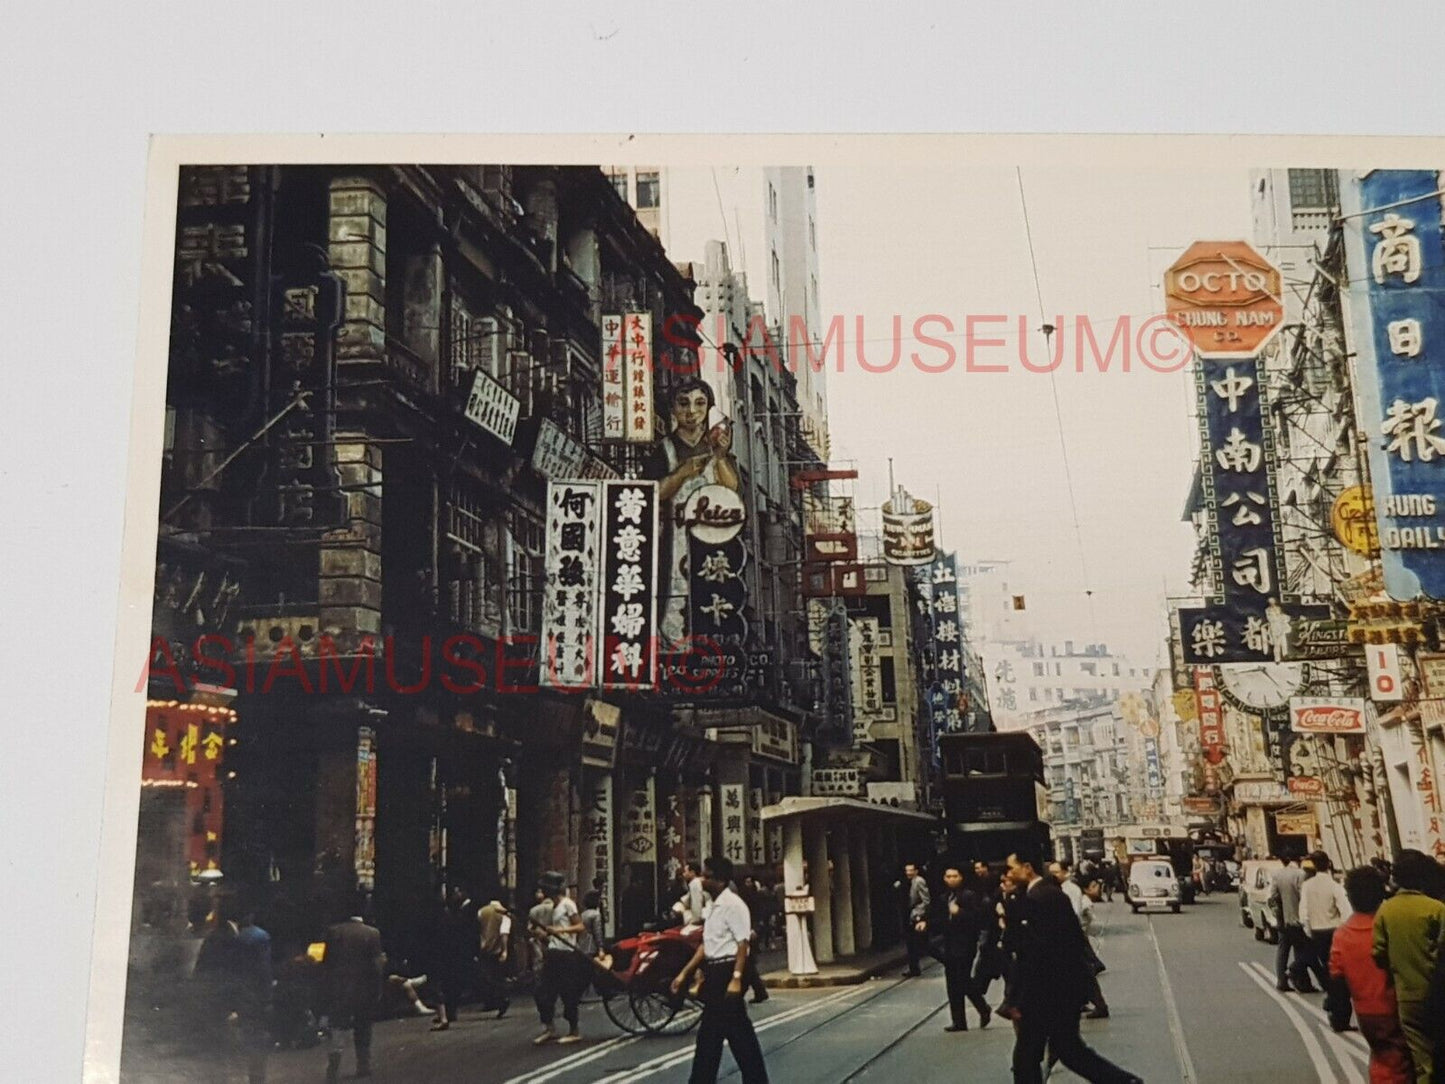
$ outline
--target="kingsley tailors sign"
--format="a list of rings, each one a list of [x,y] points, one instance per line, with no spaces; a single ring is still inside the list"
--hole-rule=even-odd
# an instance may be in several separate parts
[[[1293,731],[1300,734],[1363,734],[1365,730],[1365,701],[1361,698],[1327,698],[1295,697],[1290,700],[1290,724]]]

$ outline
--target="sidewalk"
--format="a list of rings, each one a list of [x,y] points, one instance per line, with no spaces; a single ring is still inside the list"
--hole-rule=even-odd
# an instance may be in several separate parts
[[[794,989],[850,985],[863,982],[876,975],[905,967],[907,958],[906,949],[901,944],[840,959],[831,964],[819,964],[817,974],[798,976],[788,971],[786,949],[776,949],[760,953],[757,962],[766,987]]]

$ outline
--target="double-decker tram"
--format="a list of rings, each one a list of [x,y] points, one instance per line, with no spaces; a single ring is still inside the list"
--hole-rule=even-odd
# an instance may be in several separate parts
[[[1043,753],[1027,732],[1003,733],[947,733],[939,736],[948,849],[951,859],[962,862],[981,860],[994,865],[1003,862],[1012,851],[1028,850],[1049,858],[1052,854],[1048,793],[1044,783]]]

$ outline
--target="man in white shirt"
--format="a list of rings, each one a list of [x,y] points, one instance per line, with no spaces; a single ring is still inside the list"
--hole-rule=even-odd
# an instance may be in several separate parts
[[[553,903],[550,921],[536,931],[546,938],[541,972],[535,997],[540,1019],[545,1029],[533,1041],[536,1046],[555,1040],[562,1044],[579,1042],[579,1003],[591,972],[583,971],[587,960],[576,951],[577,935],[585,931],[576,903],[567,895],[563,873],[549,872],[543,875],[541,887]],[[559,997],[562,1001],[564,1017],[569,1026],[568,1034],[559,1039],[554,1026],[556,1003]]]
[[[1303,881],[1300,889],[1299,918],[1302,926],[1314,949],[1314,974],[1326,992],[1324,1007],[1337,1031],[1348,1025],[1351,1011],[1348,995],[1328,974],[1328,965],[1335,930],[1354,913],[1343,888],[1332,876],[1330,860],[1325,852],[1319,851],[1310,857],[1316,872]]]
[[[702,923],[706,919],[707,906],[711,898],[705,887],[697,859],[686,861],[683,868],[683,875],[687,890],[682,902],[685,909],[684,924]]]
[[[703,926],[703,940],[696,953],[671,984],[673,993],[679,995],[696,969],[703,968],[702,998],[703,1008],[696,1041],[690,1084],[716,1084],[725,1039],[739,1068],[742,1084],[768,1084],[765,1062],[742,995],[750,945],[751,917],[745,902],[729,887],[733,876],[732,861],[720,856],[705,860],[702,879],[713,899]]]

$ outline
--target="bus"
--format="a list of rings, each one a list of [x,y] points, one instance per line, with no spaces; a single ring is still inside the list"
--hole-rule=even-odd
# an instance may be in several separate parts
[[[1045,858],[1052,856],[1048,793],[1044,784],[1043,755],[1038,745],[1027,732],[1003,733],[943,733],[938,738],[943,780],[943,799],[949,854],[953,860],[967,862],[978,860],[998,864],[1019,849],[1036,851]]]

